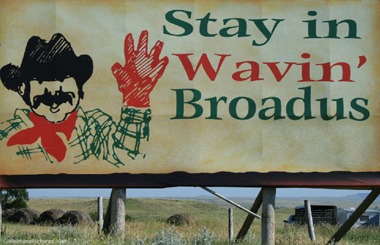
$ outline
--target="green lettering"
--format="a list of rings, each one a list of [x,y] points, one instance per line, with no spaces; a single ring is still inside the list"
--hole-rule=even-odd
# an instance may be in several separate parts
[[[363,117],[359,118],[355,117],[353,113],[353,112],[350,111],[349,114],[349,118],[356,121],[363,121],[368,119],[370,115],[370,113],[368,109],[363,106],[358,104],[358,101],[362,101],[366,107],[368,104],[368,100],[363,98],[356,98],[351,101],[351,107],[357,112],[361,113]]]
[[[224,19],[223,21],[224,25],[225,25],[232,20],[237,22],[237,25],[235,26],[231,26],[222,28],[219,33],[221,36],[226,37],[230,37],[234,36],[241,37],[246,37],[251,36],[247,34],[247,21],[246,23],[245,19],[239,18],[230,18],[228,19]],[[235,32],[229,33],[230,30],[234,30],[232,29],[237,29]]]
[[[218,20],[216,19],[210,18],[211,14],[212,13],[209,13],[202,18],[196,19],[196,20],[200,21],[199,31],[202,36],[207,37],[213,37],[217,35],[218,34],[210,34],[208,28],[208,23],[211,22],[215,22]]]
[[[255,115],[256,110],[256,106],[255,102],[251,98],[245,97],[237,97],[232,100],[231,101],[229,107],[229,112],[232,117],[238,120],[247,120],[251,118]],[[241,117],[238,115],[237,110],[237,105],[239,101],[240,101],[243,100],[247,101],[248,105],[248,109],[246,115]]]
[[[272,118],[274,118],[274,120],[282,119],[286,118],[285,117],[281,115],[281,101],[279,98],[275,97],[268,97],[262,99],[262,105],[264,105],[266,101],[270,101],[269,100],[273,101],[274,105],[271,107],[264,108],[259,111],[259,118],[263,120],[268,120]],[[267,112],[271,110],[273,110],[273,113],[270,115],[266,115],[266,111]]]
[[[222,102],[227,103],[227,97],[223,96],[219,98],[215,97],[209,98],[204,100],[206,101],[210,101],[210,116],[205,119],[223,120],[221,119],[223,118],[218,117],[218,105],[220,101],[224,101]]]
[[[203,109],[201,105],[194,103],[201,99],[201,92],[195,89],[171,89],[176,92],[176,116],[170,119],[188,119],[197,118],[201,116],[203,112]],[[194,113],[191,115],[185,116],[185,104],[189,105],[190,106],[194,109]],[[192,94],[192,99],[188,100],[190,101],[185,101],[185,91],[186,91]]]
[[[298,120],[304,117],[305,120],[316,118],[312,116],[311,103],[311,85],[307,87],[298,88],[301,90],[304,90],[304,97],[297,97],[290,99],[286,106],[286,109],[288,117],[292,120]],[[298,100],[300,102],[304,105],[303,107],[304,111],[302,115],[298,116],[296,115],[294,110],[295,104]]]
[[[344,116],[344,103],[343,98],[335,99],[333,99],[331,100],[336,102],[336,111],[335,115],[330,116],[329,113],[328,109],[329,107],[327,102],[327,98],[322,98],[324,99],[318,99],[316,100],[320,102],[320,106],[321,118],[324,120],[330,120],[336,117],[336,120],[339,120],[347,118],[347,117]]]
[[[264,36],[266,39],[263,43],[259,43],[254,40],[252,41],[252,45],[255,46],[262,46],[266,44],[271,38],[276,28],[281,21],[284,21],[284,19],[271,19],[276,22],[275,23],[272,28],[272,30],[269,30],[266,26],[264,22],[269,19],[249,19],[249,21],[252,21],[257,27]]]
[[[193,26],[187,22],[183,20],[177,18],[173,15],[177,12],[180,12],[185,13],[188,18],[189,19],[190,19],[192,14],[190,11],[180,10],[173,10],[166,13],[165,18],[168,22],[173,24],[183,29],[183,32],[181,33],[176,34],[171,32],[167,29],[166,25],[163,26],[163,33],[168,35],[177,36],[186,36],[192,33],[193,31]]]

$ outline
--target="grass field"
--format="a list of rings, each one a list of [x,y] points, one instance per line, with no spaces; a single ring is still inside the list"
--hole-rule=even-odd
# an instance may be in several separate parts
[[[2,244],[20,244],[24,243],[45,244],[126,244],[231,244],[228,240],[228,210],[231,206],[219,200],[210,198],[194,200],[178,199],[159,199],[138,198],[126,200],[126,240],[123,242],[119,240],[114,240],[98,235],[97,227],[72,227],[27,225],[3,223],[3,234],[0,240]],[[315,230],[317,242],[311,243],[306,226],[295,226],[285,225],[282,221],[294,212],[294,206],[303,205],[303,199],[276,199],[276,244],[287,244],[291,245],[302,244],[326,244],[338,228],[328,225],[316,226]],[[59,198],[55,199],[32,199],[28,206],[41,212],[53,208],[60,208],[66,210],[79,210],[89,213],[95,220],[97,216],[97,200],[86,198]],[[380,244],[380,228],[357,228],[350,231],[339,244]],[[246,238],[241,244],[261,244],[261,226],[259,220],[255,220]],[[189,225],[172,227],[165,222],[167,218],[174,214],[188,214],[194,221]],[[234,207],[234,228],[236,236],[246,216],[244,212]],[[358,205],[361,200],[339,200],[335,200],[337,207],[349,207]],[[237,202],[249,208],[254,200],[238,199]],[[320,200],[311,201],[315,204],[330,204],[331,200]],[[109,201],[104,199],[104,213]]]

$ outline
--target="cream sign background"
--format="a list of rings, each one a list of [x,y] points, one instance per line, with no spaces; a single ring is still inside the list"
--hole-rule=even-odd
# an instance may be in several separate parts
[[[81,1],[2,1],[0,5],[0,66],[12,63],[20,66],[27,40],[36,35],[48,41],[54,33],[61,33],[68,39],[76,53],[90,55],[94,63],[94,72],[84,87],[85,94],[80,106],[85,110],[97,108],[118,120],[122,106],[122,97],[110,68],[116,62],[124,63],[124,37],[131,32],[136,41],[143,30],[149,31],[149,49],[158,39],[164,43],[161,57],[168,56],[169,64],[150,96],[150,108],[152,112],[149,141],[142,143],[141,148],[146,157],[132,159],[127,156],[120,157],[124,165],[116,167],[104,160],[93,158],[74,164],[74,155],[67,155],[64,161],[51,163],[40,157],[27,158],[16,154],[18,147],[8,147],[5,139],[0,142],[2,156],[1,171],[2,175],[50,174],[165,173],[180,171],[192,173],[237,172],[323,172],[338,171],[363,172],[380,171],[379,134],[379,53],[378,49],[379,9],[377,1],[228,1],[128,1]],[[12,118],[16,108],[27,108],[20,97],[1,86],[1,108],[0,121],[4,122]],[[330,75],[321,64],[347,63],[349,71],[343,72],[341,65],[332,66]],[[195,70],[202,57],[210,63],[211,71],[202,66]],[[314,81],[329,77],[333,81]],[[334,19],[337,27],[336,38],[334,32]],[[355,32],[350,33],[355,23]]]

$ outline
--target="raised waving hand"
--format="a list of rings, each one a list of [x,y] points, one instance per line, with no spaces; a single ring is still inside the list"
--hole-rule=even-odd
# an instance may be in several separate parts
[[[169,61],[167,56],[160,59],[160,55],[164,44],[158,40],[148,53],[148,31],[144,30],[140,35],[137,47],[135,48],[133,36],[129,33],[125,38],[124,47],[125,63],[123,67],[120,63],[115,63],[112,67],[112,72],[117,81],[119,90],[123,95],[123,102],[125,106],[130,106],[142,108],[150,107],[150,94],[160,77],[162,76]]]

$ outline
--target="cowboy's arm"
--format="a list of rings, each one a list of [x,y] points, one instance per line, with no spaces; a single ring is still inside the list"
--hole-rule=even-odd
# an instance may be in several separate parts
[[[119,122],[117,124],[115,133],[113,135],[114,143],[114,147],[120,149],[124,150],[130,158],[135,159],[138,155],[142,154],[140,151],[141,146],[144,142],[149,140],[149,134],[150,130],[149,125],[151,118],[151,110],[146,108],[122,107],[121,114]]]
[[[123,165],[114,153],[113,146],[114,142],[112,137],[116,129],[116,125],[111,116],[110,116],[99,109],[95,109],[90,111],[83,111],[80,107],[78,111],[79,111],[76,125],[75,132],[69,144],[73,150],[75,163],[79,163],[93,156],[100,160],[104,160],[116,166]]]
[[[73,151],[75,163],[79,163],[88,159],[91,157],[95,157],[100,160],[104,160],[118,167],[123,165],[126,161],[125,157],[135,158],[138,154],[134,147],[136,146],[135,142],[141,142],[141,139],[132,136],[139,135],[139,133],[133,132],[132,129],[132,125],[139,125],[139,121],[144,120],[144,113],[142,114],[136,111],[133,112],[126,108],[123,108],[119,122],[115,122],[112,117],[99,109],[95,109],[90,111],[83,111],[80,107],[78,115],[75,131],[71,140],[69,143]],[[124,124],[125,120],[129,122],[128,124]],[[129,143],[133,141],[133,145]],[[126,130],[131,131],[126,133]]]
[[[112,72],[118,84],[118,88],[123,96],[123,106],[120,119],[117,125],[116,131],[113,137],[115,142],[115,148],[126,150],[129,157],[134,158],[140,155],[144,155],[140,151],[142,143],[149,140],[149,123],[151,119],[150,100],[150,94],[153,89],[162,75],[168,63],[168,57],[159,58],[163,45],[162,41],[157,41],[151,50],[148,51],[148,32],[144,31],[140,34],[136,49],[132,35],[128,34],[125,39],[124,45],[125,65],[123,66],[116,62],[112,67]]]
[[[132,108],[123,107],[121,111],[121,115],[118,122],[114,122],[112,117],[98,109],[87,111],[82,114],[85,116],[79,116],[77,120],[76,136],[70,143],[72,148],[79,149],[75,155],[75,162],[78,163],[89,158],[89,157],[94,156],[98,159],[106,160],[108,162],[118,167],[122,165],[127,161],[126,157],[134,159],[140,154],[139,148],[142,142],[148,139],[149,130],[150,110],[148,109],[140,110]]]

